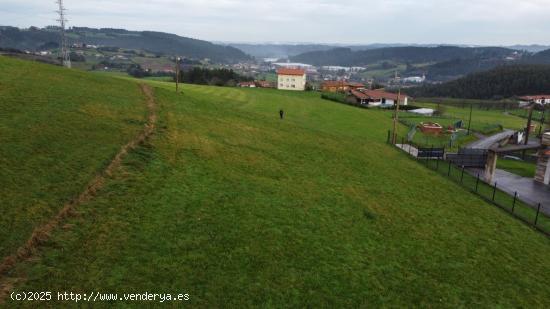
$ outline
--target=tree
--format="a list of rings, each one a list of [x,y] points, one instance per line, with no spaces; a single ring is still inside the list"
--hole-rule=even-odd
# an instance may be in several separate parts
[[[137,78],[141,78],[151,76],[151,74],[148,70],[144,70],[139,64],[133,64],[127,69],[127,73],[132,76]]]
[[[180,72],[180,79],[183,83],[196,84],[208,85],[223,86],[230,85],[235,85],[239,82],[246,81],[250,81],[253,79],[248,77],[242,76],[238,74],[232,70],[228,69],[210,69],[198,67],[195,67],[190,70]]]
[[[69,56],[71,61],[74,62],[85,62],[86,60],[86,58],[82,55],[80,55],[75,52],[70,52]]]

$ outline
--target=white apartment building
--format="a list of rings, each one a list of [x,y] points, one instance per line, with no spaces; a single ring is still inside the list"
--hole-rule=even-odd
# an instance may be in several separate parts
[[[304,91],[305,89],[307,76],[305,70],[301,69],[281,68],[277,70],[278,78],[278,90],[285,90]]]

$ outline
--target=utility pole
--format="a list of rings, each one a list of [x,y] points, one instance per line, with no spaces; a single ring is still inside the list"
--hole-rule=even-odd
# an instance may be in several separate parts
[[[176,93],[178,93],[179,86],[180,72],[180,67],[179,65],[180,61],[180,57],[176,57],[176,65],[175,69],[176,73]]]
[[[542,141],[542,135],[543,135],[545,130],[546,112],[546,107],[545,98],[542,98],[542,105],[543,109],[541,118],[539,131],[539,135],[541,138]]]
[[[392,144],[396,145],[397,139],[397,128],[399,108],[401,93],[401,85],[399,82],[399,76],[398,78],[397,73],[396,71],[396,76],[395,78],[398,83],[398,93],[395,111],[394,110],[393,125]]]
[[[471,122],[472,118],[473,104],[472,102],[470,105],[470,106],[469,122],[468,123],[468,135],[470,135]]]
[[[529,109],[528,121],[527,124],[525,140],[524,144],[527,145],[528,145],[529,138],[531,127],[533,110],[536,103],[535,104],[534,102],[530,104]]]
[[[59,14],[59,19],[57,20],[60,24],[60,56],[62,60],[62,65],[68,68],[71,68],[70,52],[66,35],[65,31],[67,21],[65,12],[66,10],[63,3],[63,0],[55,0],[58,5],[58,9],[57,13]]]

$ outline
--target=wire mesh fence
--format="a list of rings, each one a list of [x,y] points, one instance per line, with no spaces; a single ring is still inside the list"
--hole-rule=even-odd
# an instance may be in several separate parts
[[[542,233],[550,238],[550,207],[541,204],[531,205],[521,200],[521,192],[516,192],[512,195],[500,189],[497,182],[493,185],[485,182],[481,173],[473,173],[465,167],[456,165],[451,161],[447,161],[440,153],[441,149],[430,146],[426,146],[415,144],[408,144],[405,139],[398,138],[396,142],[401,144],[396,145],[404,151],[410,154],[416,161],[443,176],[459,184],[486,201],[494,205]],[[430,154],[430,149],[435,152]],[[418,155],[422,153],[425,155]]]

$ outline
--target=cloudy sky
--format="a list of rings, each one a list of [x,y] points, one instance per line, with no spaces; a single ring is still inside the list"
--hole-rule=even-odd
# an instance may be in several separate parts
[[[527,44],[550,44],[550,0],[322,0],[122,0],[65,0],[71,26],[108,27],[135,30],[152,30],[170,32],[185,36],[214,41],[253,42],[303,42],[336,43],[438,43],[496,45]],[[0,25],[9,25],[23,27],[49,25],[55,23],[55,0],[0,0]]]

